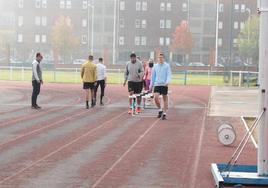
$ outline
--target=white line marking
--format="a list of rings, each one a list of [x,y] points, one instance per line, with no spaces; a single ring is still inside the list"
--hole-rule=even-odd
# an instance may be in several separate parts
[[[258,145],[256,141],[255,140],[254,136],[252,135],[250,136],[254,146],[257,150],[258,146]],[[248,127],[246,122],[243,116],[241,116],[241,117],[243,124],[244,125],[247,132],[249,131],[249,127]]]
[[[88,110],[86,111],[84,111],[74,115],[69,116],[53,123],[46,125],[45,125],[40,128],[27,133],[14,138],[9,140],[10,141],[3,142],[5,143],[0,143],[0,148],[5,145],[15,141],[22,138],[33,134],[37,132],[41,131],[45,129],[50,128],[63,122],[73,119],[75,117],[80,116],[89,112]]]
[[[60,147],[56,150],[48,154],[42,158],[33,163],[22,169],[18,171],[14,174],[5,178],[4,179],[0,181],[0,185],[9,180],[17,176],[30,168],[43,161],[47,159],[55,154],[68,147],[77,142],[85,137],[86,137],[97,130],[101,128],[108,123],[118,118],[127,112],[124,112],[107,121],[103,123],[99,126],[93,129],[82,135],[70,142]]]
[[[127,150],[122,156],[121,154],[121,157],[114,163],[113,164],[97,181],[92,185],[92,188],[93,188],[97,187],[106,176],[121,162],[135,146],[146,136],[159,121],[159,119],[158,119],[141,135],[140,136]]]
[[[205,125],[207,112],[207,108],[206,107],[204,111],[203,118],[201,127],[201,131],[199,137],[197,149],[194,162],[193,168],[193,172],[189,181],[190,182],[194,182],[192,183],[191,184],[191,188],[195,188],[196,186],[196,177],[198,169],[199,162],[200,160],[201,150],[203,142],[203,140],[205,129]]]

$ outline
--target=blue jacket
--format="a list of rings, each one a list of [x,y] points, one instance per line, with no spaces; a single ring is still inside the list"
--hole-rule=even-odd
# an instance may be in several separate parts
[[[170,65],[165,62],[162,64],[157,63],[154,67],[153,66],[151,81],[152,86],[165,86],[169,84],[171,80],[171,74],[172,76]]]

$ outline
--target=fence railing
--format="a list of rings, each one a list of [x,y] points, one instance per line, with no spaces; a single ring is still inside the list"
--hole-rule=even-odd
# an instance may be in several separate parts
[[[173,72],[172,79],[172,84],[187,85],[204,85],[227,86],[250,87],[256,86],[258,82],[258,72],[242,71],[225,71],[189,70],[184,71]],[[43,69],[43,78],[46,82],[69,83],[81,83],[80,72],[80,68],[58,68],[54,69]],[[32,69],[28,67],[0,67],[0,80],[28,81],[32,80]],[[107,69],[108,83],[113,84],[122,84],[124,80],[124,69]]]

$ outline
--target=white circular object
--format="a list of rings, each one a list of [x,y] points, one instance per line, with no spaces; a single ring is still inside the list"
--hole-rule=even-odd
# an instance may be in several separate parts
[[[234,130],[235,129],[227,128],[221,128],[218,133],[218,139],[220,143],[226,146],[228,146],[234,143],[236,139],[236,134]]]

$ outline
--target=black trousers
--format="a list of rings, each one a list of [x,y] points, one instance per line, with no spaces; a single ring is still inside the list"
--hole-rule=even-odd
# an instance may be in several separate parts
[[[101,91],[100,99],[102,102],[103,96],[104,98],[105,84],[105,80],[99,80],[98,79],[97,84],[95,88],[94,97],[96,100],[97,91],[100,85]]]
[[[39,83],[35,80],[31,82],[33,83],[32,84],[33,88],[31,102],[32,106],[38,105],[37,104],[37,96],[38,96],[40,92],[41,85],[40,81]]]

